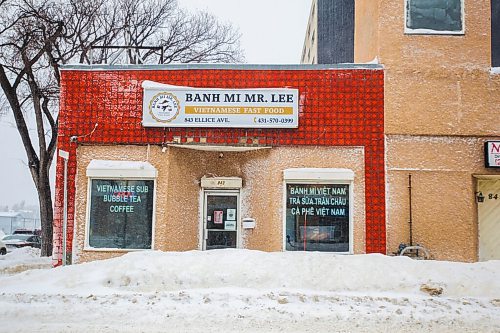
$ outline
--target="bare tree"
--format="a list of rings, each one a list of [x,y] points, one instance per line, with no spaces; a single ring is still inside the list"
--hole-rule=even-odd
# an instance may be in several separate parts
[[[113,6],[119,9],[121,26],[122,26],[120,39],[124,45],[137,47],[150,46],[161,46],[163,57],[154,50],[150,50],[140,56],[138,50],[128,49],[125,61],[129,63],[141,63],[144,58],[149,62],[170,63],[236,63],[244,60],[239,44],[240,34],[229,24],[221,24],[214,15],[204,12],[198,12],[194,14],[187,13],[177,7],[177,0],[115,0]],[[91,60],[97,62],[101,61],[106,62],[115,55],[107,48]]]
[[[15,122],[28,158],[28,164],[39,198],[42,233],[42,256],[52,255],[53,210],[49,177],[49,172],[56,148],[58,121],[57,115],[60,79],[59,67],[69,62],[88,63],[105,62],[118,51],[101,47],[98,52],[90,52],[97,46],[125,45],[138,47],[147,45],[162,46],[163,52],[158,54],[153,51],[140,56],[129,50],[127,58],[130,63],[141,63],[145,61],[170,63],[175,62],[239,62],[243,60],[238,41],[240,36],[231,25],[219,23],[214,16],[202,12],[191,15],[179,9],[176,0],[114,0],[106,3],[96,0],[0,0],[0,85],[8,105],[13,114]],[[30,135],[27,119],[31,114],[36,124],[36,135]]]

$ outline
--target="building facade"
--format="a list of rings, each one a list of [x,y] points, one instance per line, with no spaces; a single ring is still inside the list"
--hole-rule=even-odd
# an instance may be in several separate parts
[[[62,70],[59,148],[68,159],[67,176],[64,176],[64,159],[58,157],[55,197],[54,258],[60,264],[66,239],[66,257],[69,262],[79,262],[112,257],[129,251],[153,249],[168,251],[203,250],[222,248],[242,248],[269,251],[325,251],[337,253],[386,253],[385,209],[384,73],[380,65],[319,66],[171,65],[167,66],[67,66]],[[64,182],[68,188],[66,204],[64,198]]]
[[[354,61],[358,63],[370,62],[375,59],[385,67],[385,118],[387,186],[387,253],[395,252],[402,242],[424,245],[436,259],[470,261],[500,259],[500,174],[498,166],[500,131],[500,63],[500,0],[480,0],[427,1],[419,0],[389,1],[356,0],[354,20]]]
[[[338,0],[334,1],[326,0],[312,0],[310,16],[308,21],[301,59],[301,63],[306,64],[327,64],[350,63],[354,63],[354,1],[350,0]]]
[[[13,233],[17,229],[23,229],[30,230],[36,232],[40,230],[40,220],[34,217],[35,214],[31,211],[11,211],[9,212],[0,212],[0,230],[3,234],[8,235]]]

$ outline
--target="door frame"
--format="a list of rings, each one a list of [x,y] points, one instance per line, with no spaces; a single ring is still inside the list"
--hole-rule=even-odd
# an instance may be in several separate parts
[[[207,224],[207,196],[211,195],[220,196],[225,196],[229,195],[236,196],[237,200],[237,208],[236,231],[236,247],[237,249],[241,248],[241,196],[240,189],[210,189],[206,188],[201,190],[201,204],[200,211],[201,215],[199,228],[200,232],[200,241],[199,248],[204,251],[206,250],[206,242],[208,233]]]

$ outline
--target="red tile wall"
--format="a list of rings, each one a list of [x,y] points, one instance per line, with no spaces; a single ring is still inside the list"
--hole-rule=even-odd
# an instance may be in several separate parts
[[[304,145],[335,146],[365,146],[366,252],[386,253],[385,206],[384,141],[384,73],[382,69],[360,69],[274,70],[179,69],[163,70],[62,70],[58,148],[71,152],[68,167],[68,251],[72,249],[73,226],[75,207],[76,148],[78,143],[95,144],[164,144],[173,142],[173,137],[181,137],[181,143],[192,137],[196,142],[205,137],[207,144],[235,144],[244,142],[248,145],[289,146]],[[142,127],[142,84],[144,80],[183,86],[225,88],[278,88],[289,87],[299,89],[299,129],[151,128]],[[63,160],[58,157],[56,175],[54,234],[54,258],[60,262],[62,248],[63,188]],[[77,137],[74,143],[71,137]]]

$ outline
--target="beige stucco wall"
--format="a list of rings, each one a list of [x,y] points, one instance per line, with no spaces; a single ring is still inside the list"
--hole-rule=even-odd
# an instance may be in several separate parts
[[[76,224],[74,250],[76,262],[107,258],[123,254],[125,252],[105,252],[84,250],[88,180],[85,170],[92,159],[111,160],[128,160],[147,161],[157,168],[158,172],[156,195],[156,218],[154,232],[154,249],[166,251],[182,251],[199,249],[200,242],[199,237],[201,197],[200,179],[204,176],[239,177],[243,178],[243,187],[241,191],[241,209],[243,218],[250,216],[256,219],[256,229],[242,231],[243,248],[267,251],[282,251],[283,241],[283,170],[289,168],[348,168],[355,172],[354,189],[353,226],[354,234],[354,253],[363,253],[365,248],[364,157],[364,148],[348,147],[284,147],[246,152],[224,152],[222,158],[219,152],[208,152],[169,147],[163,152],[161,147],[155,146],[146,147],[142,146],[80,146],[77,150],[78,165],[76,183]]]
[[[379,33],[378,20],[379,15],[378,10],[379,5],[378,1],[370,0],[356,0],[355,3],[354,47],[355,51],[354,58],[354,63],[365,63],[374,60],[378,55],[378,37]]]
[[[376,55],[385,67],[385,126],[386,134],[451,135],[497,135],[500,131],[500,75],[490,75],[491,53],[490,0],[465,0],[465,36],[439,35],[413,35],[404,33],[404,1],[382,0],[356,0],[355,62],[371,61]]]
[[[475,199],[477,180],[474,175],[500,175],[494,170],[484,168],[483,147],[485,139],[466,137],[438,137],[390,136],[387,143],[387,193],[388,210],[387,235],[388,252],[394,252],[400,243],[409,243],[409,207],[408,174],[412,175],[413,242],[418,243],[428,248],[435,259],[463,261],[478,261],[478,231],[477,206]]]
[[[490,74],[491,50],[490,0],[465,0],[465,35],[423,35],[405,34],[404,1],[380,0],[356,0],[355,62],[367,62],[376,56],[385,69],[385,116],[387,184],[387,253],[396,251],[399,243],[409,243],[408,174],[413,177],[413,243],[419,243],[429,248],[435,259],[467,261],[476,261],[478,257],[477,207],[474,198],[477,182],[473,174],[500,175],[497,170],[484,168],[483,143],[487,137],[498,140],[500,133],[500,75]]]

